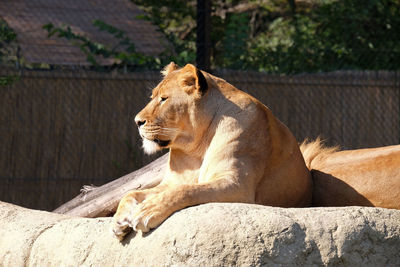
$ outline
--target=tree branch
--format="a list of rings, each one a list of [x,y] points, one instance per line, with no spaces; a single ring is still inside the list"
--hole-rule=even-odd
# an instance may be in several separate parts
[[[144,189],[153,187],[159,184],[163,179],[168,158],[168,154],[166,154],[140,169],[111,182],[99,187],[84,186],[80,194],[73,199],[57,208],[57,209],[52,212],[74,216],[94,218],[97,217],[107,216],[115,212],[116,209],[121,198],[129,191],[137,189]]]

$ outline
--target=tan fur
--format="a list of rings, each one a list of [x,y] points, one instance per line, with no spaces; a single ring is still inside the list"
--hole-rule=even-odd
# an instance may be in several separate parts
[[[139,132],[143,139],[144,149],[149,153],[168,148],[170,152],[167,171],[161,184],[151,189],[130,192],[121,200],[113,221],[112,229],[117,238],[122,239],[130,227],[146,232],[160,224],[174,212],[189,206],[212,202],[234,202],[253,203],[284,207],[305,207],[310,205],[312,186],[310,174],[305,164],[297,143],[294,137],[287,127],[274,117],[269,109],[253,97],[237,89],[224,80],[199,70],[190,64],[179,70],[173,62],[163,70],[164,80],[153,90],[152,99],[142,111],[136,116],[135,120],[139,126]]]
[[[179,68],[178,65],[177,65],[173,62],[171,62],[171,63],[164,67],[164,68],[161,72],[161,73],[164,77],[168,75],[171,72],[178,69]]]
[[[332,148],[325,147],[319,138],[313,142],[305,142],[300,147],[304,157],[306,164],[311,171],[313,180],[313,206],[374,206],[378,207],[400,209],[400,145],[391,146],[376,148],[340,151],[336,147]]]
[[[338,151],[339,149],[337,146],[333,147],[326,147],[320,137],[316,137],[318,138],[314,141],[310,141],[307,139],[303,141],[303,142],[300,146],[300,150],[305,160],[306,165],[309,170],[316,168],[313,166],[319,166],[321,161],[325,159],[331,155],[333,153]]]

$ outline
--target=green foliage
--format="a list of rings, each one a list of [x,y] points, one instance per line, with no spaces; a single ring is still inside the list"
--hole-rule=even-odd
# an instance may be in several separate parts
[[[211,31],[212,47],[212,68],[252,69],[280,73],[314,72],[341,69],[377,69],[396,70],[400,69],[400,2],[396,0],[328,0],[320,1],[314,0],[301,2],[286,0],[256,1],[251,0],[243,1],[212,1],[212,27]],[[172,43],[176,50],[178,63],[182,62],[193,61],[195,57],[195,9],[196,1],[157,1],[131,0],[148,12],[146,18],[156,24]]]
[[[16,33],[10,28],[8,26],[4,21],[0,21],[0,48],[3,48],[6,44],[10,44],[12,42],[16,39]]]
[[[392,0],[379,1],[375,0],[342,0],[340,1],[331,1],[316,7],[310,12],[303,14],[297,14],[292,18],[287,18],[279,21],[280,27],[276,28],[270,27],[268,35],[260,36],[259,40],[251,45],[252,62],[250,62],[253,68],[274,72],[287,73],[324,71],[343,69],[377,70],[381,69],[392,70],[400,69],[400,2]],[[276,36],[279,31],[286,32],[286,37],[277,42],[273,40],[267,41],[268,36]]]
[[[343,0],[337,3],[332,3],[322,6],[317,10],[317,14],[320,20],[315,32],[320,42],[324,42],[321,48],[329,52],[320,56],[324,62],[329,62],[329,56],[332,55],[336,62],[341,62],[342,67],[356,69],[400,69],[400,2],[396,0],[370,0],[366,1],[354,0]]]
[[[212,68],[223,68],[240,69],[257,68],[254,64],[259,62],[253,59],[257,56],[254,52],[261,49],[253,45],[255,39],[259,39],[268,30],[268,26],[276,18],[282,16],[287,16],[291,11],[287,4],[287,0],[274,0],[267,3],[254,0],[240,1],[236,0],[220,1],[212,1],[211,27],[210,31],[212,44],[211,55]],[[196,1],[191,0],[187,1],[179,0],[158,1],[154,0],[131,0],[140,7],[148,14],[144,17],[159,27],[173,45],[176,52],[176,57],[170,57],[180,65],[190,62],[194,62],[196,55]]]
[[[4,64],[9,62],[12,60],[14,51],[13,50],[13,45],[15,42],[17,36],[16,34],[4,21],[0,20],[0,62]]]
[[[400,2],[395,0],[314,0],[301,2],[290,0],[281,0],[259,1],[217,0],[212,2],[211,31],[212,50],[211,55],[212,68],[250,69],[278,73],[315,72],[342,69],[355,69],[372,70],[376,69],[395,70],[400,69]],[[166,37],[173,46],[157,57],[148,57],[137,52],[133,43],[121,30],[98,20],[93,22],[96,27],[113,35],[118,42],[114,47],[108,47],[75,33],[67,26],[57,28],[50,24],[45,25],[50,37],[55,34],[69,40],[79,46],[93,65],[99,67],[98,56],[114,59],[115,67],[123,67],[128,69],[145,68],[158,69],[172,60],[182,65],[196,60],[196,1],[170,0],[163,1],[151,0],[131,0],[147,13],[137,17],[148,20],[155,24]]]
[[[0,20],[0,63],[3,64],[11,63],[16,60],[15,52],[14,51],[15,46],[14,46],[17,35],[16,34],[5,22]],[[12,84],[15,81],[19,79],[19,77],[14,75],[9,75],[7,76],[0,76],[0,86],[4,86]]]
[[[152,57],[144,55],[136,51],[135,45],[133,43],[126,35],[123,31],[118,29],[111,25],[99,20],[94,20],[93,23],[99,30],[107,32],[114,36],[116,40],[118,40],[117,44],[112,47],[109,47],[103,44],[93,41],[85,36],[73,32],[70,26],[66,26],[56,27],[50,23],[43,26],[48,32],[48,38],[56,34],[59,38],[65,38],[81,49],[85,54],[88,62],[98,69],[101,69],[101,64],[98,62],[100,58],[112,58],[114,63],[114,67],[120,67],[132,69],[139,68],[151,68],[160,67],[160,61]]]
[[[160,57],[165,61],[174,61],[179,65],[183,65],[187,63],[194,63],[196,56],[196,1],[191,0],[187,1],[181,0],[167,0],[163,1],[155,0],[133,0],[131,1],[140,6],[147,14],[136,17],[141,19],[145,19],[155,24],[166,37],[168,41],[172,44],[173,49],[167,49]]]
[[[247,40],[249,32],[249,16],[245,13],[240,14],[230,14],[226,21],[226,25],[225,32],[223,40],[223,49],[222,47],[223,55],[223,59],[220,65],[222,67],[232,68],[236,69],[240,68],[242,64],[241,62],[245,61],[247,56]]]
[[[14,82],[19,80],[19,76],[13,75],[9,75],[7,76],[0,76],[0,86],[5,86],[10,85]]]

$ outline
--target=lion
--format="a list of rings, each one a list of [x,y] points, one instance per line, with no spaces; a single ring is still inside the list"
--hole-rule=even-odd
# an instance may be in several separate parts
[[[194,65],[188,64],[181,69],[172,61],[162,72],[164,79],[153,89],[150,102],[134,117],[143,143],[143,150],[148,154],[152,154],[163,149],[169,149],[169,157],[165,176],[158,186],[148,189],[131,191],[121,199],[112,221],[112,233],[121,240],[130,230],[146,232],[158,226],[173,213],[187,207],[210,202],[233,202],[250,203],[282,207],[307,207],[311,204],[312,184],[311,175],[305,164],[296,139],[287,127],[275,117],[269,109],[255,98],[236,88],[224,80],[198,69]]]
[[[300,147],[307,166],[311,171],[313,182],[313,195],[312,206],[369,206],[385,208],[400,209],[400,145],[396,145],[383,147],[341,151],[336,147],[326,147],[319,137],[314,141],[310,142],[306,141],[302,143]]]

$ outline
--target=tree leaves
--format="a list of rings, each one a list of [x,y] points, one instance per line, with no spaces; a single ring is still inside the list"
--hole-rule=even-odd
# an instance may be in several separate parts
[[[160,68],[160,61],[153,57],[147,56],[141,53],[137,52],[134,44],[131,39],[127,37],[125,32],[100,20],[94,20],[92,24],[101,31],[109,32],[118,42],[112,47],[96,42],[85,36],[74,32],[69,25],[64,25],[57,27],[50,23],[43,26],[48,32],[48,38],[57,35],[57,37],[66,39],[78,47],[85,53],[87,61],[92,65],[98,69],[103,68],[99,62],[99,58],[112,58],[113,62],[114,68],[138,68],[136,67]]]

